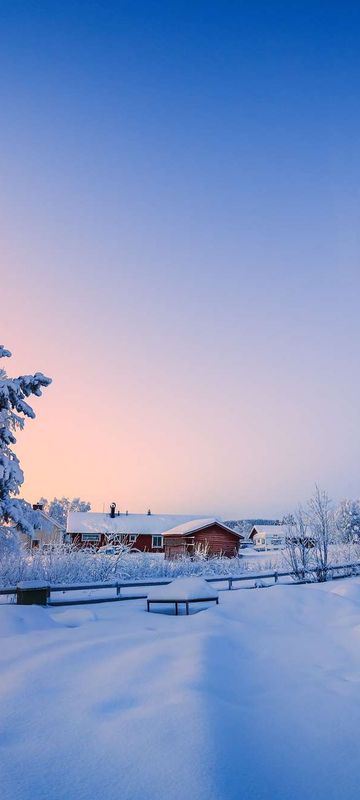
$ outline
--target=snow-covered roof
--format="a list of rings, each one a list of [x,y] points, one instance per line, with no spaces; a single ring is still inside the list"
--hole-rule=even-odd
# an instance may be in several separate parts
[[[57,520],[42,510],[38,509],[34,513],[40,514],[43,519],[45,523],[48,523],[45,529],[48,529],[49,526],[53,526],[57,528],[62,531],[66,530],[65,529],[64,525],[63,525]]]
[[[211,518],[206,518],[200,519],[196,518],[178,525],[168,530],[163,533],[164,537],[186,536],[213,525],[216,524],[225,530],[240,538],[244,538],[242,534],[230,528],[220,521],[218,518],[213,517]]]
[[[249,538],[253,538],[254,534],[260,534],[266,536],[287,536],[288,526],[284,525],[264,525],[258,524],[253,526],[249,535]]]
[[[57,520],[49,515],[45,512],[39,509],[33,510],[33,516],[38,515],[37,518],[39,522],[39,526],[35,525],[32,532],[23,531],[24,535],[28,537],[33,540],[37,540],[39,536],[39,532],[46,535],[50,536],[54,535],[54,528],[57,529],[58,533],[64,533],[65,527]]]
[[[197,519],[204,520],[203,515],[171,515],[122,513],[112,518],[109,513],[85,512],[69,512],[67,523],[67,533],[82,533],[127,534],[147,534],[151,535],[162,534],[175,526],[189,522],[193,522]]]

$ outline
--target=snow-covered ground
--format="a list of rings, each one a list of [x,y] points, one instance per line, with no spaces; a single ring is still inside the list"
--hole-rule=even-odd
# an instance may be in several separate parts
[[[10,606],[0,606],[0,772],[1,800],[90,800],[101,797],[111,800],[309,800],[357,800],[359,795],[360,765],[357,734],[360,728],[360,577],[323,584],[281,586],[247,591],[220,592],[220,604],[180,618],[161,611],[147,614],[144,601],[51,609]]]

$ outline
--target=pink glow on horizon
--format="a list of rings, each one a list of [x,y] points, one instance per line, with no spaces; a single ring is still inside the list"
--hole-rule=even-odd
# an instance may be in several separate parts
[[[322,435],[331,436],[331,419],[323,414],[319,398],[307,398],[307,408],[293,410],[297,389],[288,385],[286,393],[265,381],[267,386],[265,415],[262,381],[253,372],[250,382],[251,390],[243,395],[237,390],[226,391],[226,375],[223,382],[193,368],[186,386],[187,365],[177,366],[179,378],[162,364],[150,370],[144,363],[134,371],[112,373],[109,352],[101,359],[99,347],[91,351],[86,346],[68,353],[66,347],[54,347],[56,332],[52,330],[52,343],[42,332],[43,320],[36,324],[35,338],[24,342],[4,342],[17,354],[7,363],[9,374],[40,369],[53,377],[54,382],[35,403],[37,419],[27,422],[25,432],[19,433],[17,451],[26,475],[23,495],[33,502],[40,496],[80,496],[91,501],[94,510],[101,510],[115,499],[120,509],[134,511],[172,512],[217,514],[224,517],[243,516],[281,515],[310,493],[319,474],[324,478],[324,460],[327,454]],[[327,473],[327,483],[341,481],[340,462],[338,471]],[[320,436],[316,420],[316,414],[322,415]]]
[[[131,511],[177,512],[234,517],[282,516],[311,494],[316,481],[335,499],[360,496],[359,353],[360,330],[359,163],[358,49],[357,8],[344,14],[342,7],[308,12],[269,5],[264,14],[247,4],[196,5],[117,3],[5,3],[0,27],[2,95],[0,230],[1,340],[15,355],[5,363],[10,375],[41,370],[54,380],[35,405],[37,416],[18,436],[17,450],[25,473],[24,497],[81,496],[98,511],[115,499],[119,507]]]

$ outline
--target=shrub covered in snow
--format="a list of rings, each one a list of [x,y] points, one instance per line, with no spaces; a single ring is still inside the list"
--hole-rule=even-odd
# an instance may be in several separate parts
[[[249,561],[239,556],[230,559],[222,556],[211,556],[205,559],[201,553],[193,558],[186,556],[172,560],[166,560],[160,556],[147,553],[131,553],[125,545],[123,551],[114,555],[109,555],[89,549],[78,549],[74,546],[59,545],[51,548],[34,550],[30,552],[24,550],[16,554],[0,554],[0,586],[13,586],[23,580],[44,580],[53,584],[65,584],[95,582],[109,582],[115,580],[136,580],[170,578],[190,576],[216,576],[237,575],[246,571],[272,570],[277,566],[269,560],[257,560]]]
[[[248,572],[249,575],[269,571],[291,569],[291,565],[286,562],[285,554],[278,551],[272,558],[270,552],[268,558],[259,558],[210,556],[205,560],[202,555],[192,558],[185,556],[170,561],[159,556],[147,553],[130,553],[126,546],[121,553],[109,555],[89,549],[78,549],[74,546],[60,545],[49,548],[27,551],[0,553],[0,587],[11,587],[24,580],[43,580],[52,584],[75,584],[119,581],[123,580],[134,581],[163,579],[196,576],[202,577],[235,576]],[[360,561],[360,545],[330,545],[331,564],[341,564]],[[316,563],[309,561],[308,567],[314,566],[313,580],[316,580]]]

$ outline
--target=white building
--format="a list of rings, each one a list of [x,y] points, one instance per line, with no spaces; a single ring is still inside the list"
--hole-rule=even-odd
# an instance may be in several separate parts
[[[259,551],[275,550],[283,548],[285,546],[286,540],[287,526],[281,525],[262,525],[261,524],[253,526],[248,539],[253,542],[255,549]]]
[[[65,527],[52,517],[47,514],[39,504],[34,504],[33,509],[37,514],[38,522],[40,527],[35,527],[31,536],[25,533],[21,533],[21,538],[25,547],[32,549],[38,547],[42,547],[45,545],[58,545],[63,543],[65,534]]]

